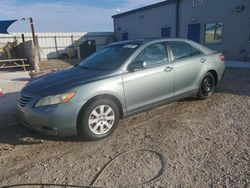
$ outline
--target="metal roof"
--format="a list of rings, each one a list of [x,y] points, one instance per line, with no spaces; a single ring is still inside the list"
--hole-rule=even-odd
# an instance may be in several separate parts
[[[120,17],[134,13],[150,9],[162,6],[168,4],[175,3],[178,1],[176,0],[165,0],[165,1],[150,5],[136,9],[132,10],[122,13],[115,15],[112,16],[112,18],[116,18]]]

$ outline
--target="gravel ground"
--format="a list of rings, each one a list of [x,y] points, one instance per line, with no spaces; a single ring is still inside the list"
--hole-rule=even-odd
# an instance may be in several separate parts
[[[69,61],[70,60],[64,60],[54,59],[50,59],[52,60],[42,61],[41,61],[39,65],[41,70],[43,71],[57,69],[66,68],[72,65],[71,64]]]
[[[124,187],[138,184],[153,178],[163,171],[163,175],[158,180],[141,187],[246,187],[250,187],[250,69],[228,69],[223,80],[212,97],[204,101],[198,101],[191,98],[160,107],[151,111],[145,112],[121,121],[119,126],[113,135],[103,140],[95,142],[88,142],[80,141],[76,138],[62,138],[45,136],[27,129],[20,124],[16,108],[16,99],[19,91],[27,81],[25,80],[0,81],[1,87],[4,82],[5,89],[9,89],[11,93],[0,99],[0,186],[25,183],[50,183],[84,185],[89,185],[106,163],[121,153],[135,149],[145,148],[159,151],[164,157],[165,164],[164,168],[160,157],[154,153],[146,151],[135,151],[121,157],[114,161],[104,172],[95,185],[105,187]]]

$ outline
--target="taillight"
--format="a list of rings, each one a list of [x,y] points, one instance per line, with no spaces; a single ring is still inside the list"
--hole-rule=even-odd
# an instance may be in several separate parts
[[[223,63],[225,60],[225,59],[224,55],[220,55],[220,59]]]

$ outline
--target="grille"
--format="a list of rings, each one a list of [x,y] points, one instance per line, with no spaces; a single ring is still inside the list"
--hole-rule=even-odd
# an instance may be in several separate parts
[[[26,96],[22,96],[19,100],[19,105],[22,107],[26,107],[28,104],[32,99],[32,97]]]

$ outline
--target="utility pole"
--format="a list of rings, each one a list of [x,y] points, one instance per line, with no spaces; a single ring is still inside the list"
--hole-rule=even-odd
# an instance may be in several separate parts
[[[39,65],[39,50],[37,40],[35,34],[35,32],[33,20],[31,17],[29,18],[30,24],[32,35],[34,47],[33,56],[33,66],[35,70],[35,71],[39,71],[40,70]]]
[[[35,47],[37,47],[37,43],[35,35],[35,31],[33,21],[34,20],[30,17],[29,19],[30,23],[30,25],[32,33],[33,43]]]

